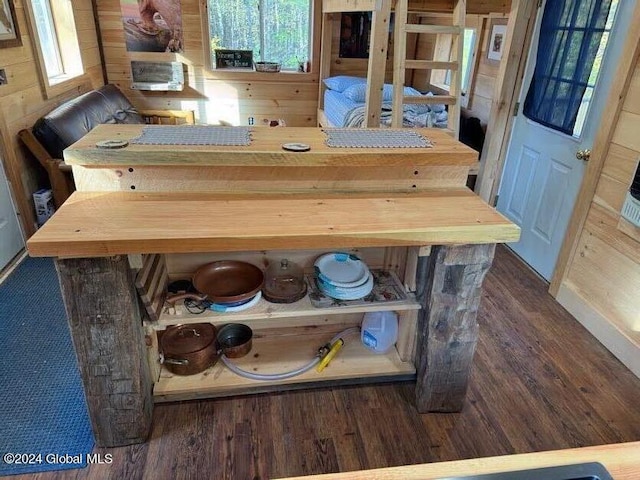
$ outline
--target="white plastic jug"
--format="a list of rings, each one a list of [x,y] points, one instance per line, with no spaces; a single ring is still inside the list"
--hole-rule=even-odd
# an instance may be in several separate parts
[[[365,313],[362,324],[361,331],[361,340],[364,346],[376,353],[381,354],[385,353],[396,343],[398,334],[398,322],[397,313],[390,311],[381,311],[379,312],[371,312]]]

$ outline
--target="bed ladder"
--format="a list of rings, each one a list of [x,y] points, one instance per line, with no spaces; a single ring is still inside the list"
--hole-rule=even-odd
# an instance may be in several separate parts
[[[465,0],[455,0],[452,26],[420,24],[408,24],[408,0],[397,0],[395,6],[394,45],[393,86],[393,98],[392,127],[397,128],[402,127],[403,119],[403,105],[408,104],[443,104],[448,105],[448,128],[456,139],[458,138],[460,118],[461,68],[466,8]],[[407,69],[420,70],[433,70],[437,69],[450,70],[451,74],[448,95],[440,95],[417,97],[404,97],[405,74]],[[419,60],[407,59],[407,36],[411,33],[436,35],[441,34],[451,34],[453,42],[449,61]]]
[[[330,73],[332,36],[334,19],[339,22],[340,13],[349,12],[372,11],[372,18],[367,77],[367,86],[365,102],[365,119],[362,126],[366,128],[379,128],[382,102],[382,93],[385,74],[392,0],[322,0],[322,34],[321,43],[319,109],[324,108],[324,86],[322,80],[328,77]]]

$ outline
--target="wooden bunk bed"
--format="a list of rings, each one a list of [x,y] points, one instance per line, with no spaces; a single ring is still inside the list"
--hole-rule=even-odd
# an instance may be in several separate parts
[[[331,76],[332,50],[332,40],[335,22],[340,20],[340,14],[347,12],[371,12],[372,16],[364,112],[362,126],[368,128],[376,128],[380,126],[383,90],[389,35],[389,23],[393,4],[395,12],[394,31],[392,119],[391,126],[395,128],[403,126],[403,106],[407,104],[444,104],[448,106],[447,127],[454,137],[458,139],[460,111],[462,42],[466,10],[464,0],[455,0],[451,26],[408,23],[409,14],[413,11],[428,11],[427,1],[410,2],[407,0],[324,0],[322,7],[322,30],[318,111],[318,122],[322,127],[331,125],[325,114],[325,80]],[[430,70],[439,69],[452,71],[449,95],[417,96],[404,96],[405,73],[407,69],[420,70]],[[432,59],[407,59],[407,34],[451,34],[453,39],[451,58],[447,61],[436,61]]]

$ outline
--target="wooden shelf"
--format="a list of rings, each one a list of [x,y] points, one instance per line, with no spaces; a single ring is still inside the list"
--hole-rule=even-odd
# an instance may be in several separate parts
[[[129,193],[75,192],[45,225],[27,241],[30,256],[101,256],[142,253],[178,253],[297,249],[326,249],[360,247],[516,242],[521,234],[518,228],[466,188],[447,188],[407,193],[295,194]]]
[[[201,314],[193,314],[184,309],[184,314],[180,315],[161,314],[160,318],[156,325],[161,328],[172,325],[207,322],[217,325],[232,322],[264,320],[272,328],[277,325],[271,320],[278,319],[285,319],[331,315],[343,315],[379,311],[396,311],[419,310],[421,306],[412,298],[405,301],[383,302],[374,302],[370,304],[357,306],[346,306],[326,308],[317,308],[312,305],[309,299],[306,295],[301,301],[290,304],[274,304],[261,299],[256,306],[245,311],[228,313],[222,312],[206,311]]]
[[[276,390],[278,386],[285,385],[309,386],[323,382],[346,382],[356,383],[362,380],[383,379],[408,379],[415,375],[415,366],[407,362],[402,362],[395,348],[383,355],[373,353],[362,345],[358,336],[352,335],[345,338],[345,345],[322,373],[317,373],[315,368],[299,376],[280,381],[256,381],[239,376],[232,372],[220,361],[216,365],[197,375],[185,376],[174,375],[162,367],[159,381],[154,386],[154,401],[161,402],[227,396]],[[313,358],[317,349],[333,338],[331,333],[324,334],[259,336],[254,337],[252,350],[247,356],[233,361],[238,367],[256,373],[282,373],[302,366]]]

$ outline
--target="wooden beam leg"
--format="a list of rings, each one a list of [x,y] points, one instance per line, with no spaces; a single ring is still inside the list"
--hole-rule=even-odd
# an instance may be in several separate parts
[[[458,412],[463,406],[473,357],[478,337],[477,312],[480,301],[482,282],[492,263],[495,244],[485,245],[441,246],[433,248],[429,257],[420,257],[417,270],[417,295],[422,307],[418,327],[416,405],[419,412]]]
[[[96,442],[99,447],[113,447],[145,442],[150,431],[153,405],[152,394],[152,383],[148,365],[144,336],[138,301],[126,256],[74,259],[57,259],[56,264],[74,345],[83,381],[85,394]]]

